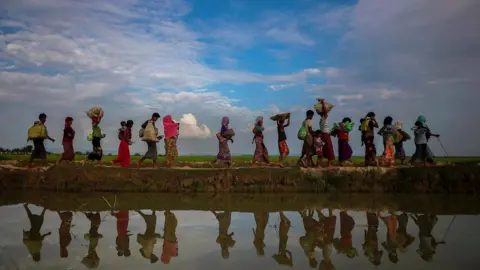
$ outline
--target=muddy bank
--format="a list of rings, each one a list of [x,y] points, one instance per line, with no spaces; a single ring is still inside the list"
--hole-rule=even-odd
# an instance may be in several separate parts
[[[457,165],[426,167],[359,168],[355,167],[325,169],[321,170],[303,170],[296,168],[244,168],[222,169],[181,168],[177,169],[130,169],[114,167],[106,167],[80,166],[74,165],[61,165],[29,170],[6,165],[0,166],[0,190],[48,190],[81,192],[96,191],[151,192],[209,192],[213,193],[222,192],[366,192],[393,193],[432,193],[455,194],[476,194],[480,189],[480,166]]]
[[[163,193],[113,193],[97,192],[75,193],[47,191],[13,191],[4,193],[0,198],[0,206],[28,203],[47,208],[52,211],[108,211],[112,209],[119,210],[137,210],[141,209],[162,210],[230,211],[235,212],[261,212],[300,211],[306,209],[343,209],[374,212],[379,211],[401,211],[417,213],[431,213],[440,215],[459,214],[480,214],[480,198],[475,196],[453,195],[426,195],[420,194],[416,195],[354,194],[282,193],[278,194],[269,193],[265,194],[227,193],[220,194],[200,193],[181,194]]]

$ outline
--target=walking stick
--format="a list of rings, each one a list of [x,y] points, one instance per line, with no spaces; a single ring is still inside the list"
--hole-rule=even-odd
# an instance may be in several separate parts
[[[456,214],[452,219],[449,226],[446,231],[441,242],[440,242],[438,243],[442,243],[442,242],[445,243],[445,240],[447,235],[450,230],[451,226],[452,226],[454,221],[455,221],[456,217]]]
[[[445,153],[446,157],[450,157],[449,156],[447,152],[440,139],[438,138],[440,137],[436,137],[439,142]]]

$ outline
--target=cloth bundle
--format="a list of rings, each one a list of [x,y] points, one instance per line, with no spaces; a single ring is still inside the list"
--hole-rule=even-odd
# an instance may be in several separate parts
[[[314,105],[315,111],[316,109],[317,114],[319,114],[323,113],[323,111],[324,107],[323,107],[321,102],[320,101],[321,99],[319,98],[317,99],[318,103]],[[331,104],[324,101],[324,104],[327,112],[330,112],[334,106],[334,105]]]
[[[43,124],[38,121],[35,121],[33,126],[28,129],[27,134],[27,140],[39,139],[43,139],[47,138],[47,132],[46,128]]]

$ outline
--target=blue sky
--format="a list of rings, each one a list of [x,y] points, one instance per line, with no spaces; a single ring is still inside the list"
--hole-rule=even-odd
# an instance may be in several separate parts
[[[170,114],[182,124],[180,152],[184,154],[214,154],[217,150],[215,135],[222,116],[229,116],[237,135],[231,151],[238,154],[253,153],[250,128],[257,115],[268,117],[280,111],[292,111],[292,125],[287,133],[293,154],[300,151],[300,143],[296,138],[296,133],[306,111],[314,106],[316,97],[323,97],[336,105],[330,120],[331,124],[347,116],[356,121],[370,111],[375,111],[381,120],[387,115],[403,121],[407,130],[419,114],[425,114],[433,131],[438,132],[451,155],[478,155],[480,147],[473,136],[466,136],[459,145],[456,132],[475,120],[474,115],[478,115],[480,55],[479,51],[480,37],[476,15],[480,10],[475,0],[447,1],[383,0],[335,1],[215,1],[133,0],[105,1],[60,1],[6,0],[0,8],[0,124],[10,126],[2,135],[0,146],[17,147],[25,144],[24,134],[39,113],[47,112],[50,134],[60,139],[65,116],[74,116],[77,135],[75,146],[85,151],[91,147],[85,139],[90,130],[90,124],[83,112],[93,105],[101,105],[107,113],[102,126],[108,137],[103,141],[106,150],[116,151],[118,144],[115,133],[121,120],[132,119],[137,123],[143,122],[156,110],[162,115]],[[277,153],[276,138],[273,122],[267,121],[266,143],[272,153]],[[353,132],[352,143],[355,155],[362,155],[358,134]],[[145,151],[145,145],[138,141],[131,149],[135,152]],[[431,146],[438,156],[444,152],[436,141]],[[61,149],[59,140],[49,149]],[[406,152],[413,152],[413,144],[408,144]]]

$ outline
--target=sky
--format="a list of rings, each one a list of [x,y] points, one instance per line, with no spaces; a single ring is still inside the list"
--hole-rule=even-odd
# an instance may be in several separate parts
[[[42,112],[48,115],[47,125],[50,135],[58,140],[54,143],[47,143],[47,149],[60,152],[64,117],[73,116],[76,133],[75,148],[82,151],[92,148],[86,137],[91,131],[91,124],[84,111],[98,104],[106,113],[101,125],[107,136],[102,142],[105,151],[115,151],[118,147],[117,131],[120,121],[130,119],[135,122],[134,136],[138,134],[138,127],[156,111],[163,116],[170,114],[181,123],[179,146],[180,154],[215,154],[218,150],[218,143],[214,135],[221,128],[221,118],[227,115],[236,134],[231,150],[235,154],[253,154],[251,129],[256,116],[265,116],[265,142],[271,154],[278,154],[276,124],[267,118],[279,112],[292,112],[292,123],[286,132],[292,154],[300,154],[301,144],[296,135],[307,110],[312,109],[318,96],[335,105],[329,117],[330,125],[348,116],[357,123],[368,111],[374,111],[381,123],[387,115],[404,122],[404,130],[409,131],[418,115],[425,115],[432,131],[441,135],[440,139],[449,155],[480,155],[480,146],[476,136],[480,129],[475,123],[479,114],[480,56],[480,20],[476,17],[480,10],[480,2],[475,0],[357,0],[326,1],[300,0],[296,1],[198,0],[119,0],[115,1],[99,0],[3,0],[0,9],[0,124],[2,128],[0,146],[9,148],[25,146],[27,130]],[[359,131],[350,134],[354,155],[363,155]],[[438,140],[431,140],[430,147],[438,157],[446,154]],[[144,152],[147,146],[135,136],[131,152]],[[412,141],[406,144],[407,155],[415,149]],[[319,116],[315,115],[313,128],[318,127]],[[376,143],[382,149],[380,140]]]

